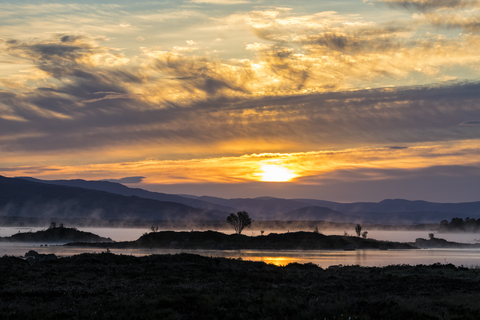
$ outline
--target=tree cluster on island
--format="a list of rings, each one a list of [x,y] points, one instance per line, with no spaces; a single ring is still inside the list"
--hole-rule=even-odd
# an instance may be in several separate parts
[[[471,218],[467,217],[465,220],[461,218],[455,217],[457,218],[452,218],[450,222],[446,220],[442,220],[440,223],[439,230],[441,232],[480,232],[480,219]]]
[[[365,240],[367,238],[368,232],[369,231],[363,231],[362,233],[363,227],[359,224],[357,224],[355,228],[355,233],[356,231],[357,237],[358,237],[362,236]]]

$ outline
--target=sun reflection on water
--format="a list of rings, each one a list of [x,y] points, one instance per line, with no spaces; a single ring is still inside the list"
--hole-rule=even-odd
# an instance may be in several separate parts
[[[277,257],[268,257],[262,256],[260,257],[250,256],[248,257],[243,257],[245,261],[246,260],[255,261],[259,261],[264,262],[268,264],[272,264],[278,266],[285,266],[291,263],[299,262],[299,259],[294,257],[281,257],[283,256]]]

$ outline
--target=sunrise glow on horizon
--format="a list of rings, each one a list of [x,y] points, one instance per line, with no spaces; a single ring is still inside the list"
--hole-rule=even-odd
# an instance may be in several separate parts
[[[263,172],[261,174],[261,181],[272,182],[285,182],[289,181],[295,177],[297,176],[288,169],[282,166],[274,164],[266,164],[268,165],[264,165],[260,168]]]

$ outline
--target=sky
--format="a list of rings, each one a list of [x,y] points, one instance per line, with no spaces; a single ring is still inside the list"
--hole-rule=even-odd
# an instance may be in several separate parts
[[[378,201],[388,198],[450,202],[480,201],[480,0],[404,0],[284,1],[263,0],[69,1],[0,1],[0,174],[8,177],[27,176],[48,180],[59,179],[109,180],[158,192],[216,196],[230,198],[269,196],[289,198],[311,198],[343,202]]]

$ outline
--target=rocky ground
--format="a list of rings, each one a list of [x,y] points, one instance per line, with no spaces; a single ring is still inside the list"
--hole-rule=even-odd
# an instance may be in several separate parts
[[[410,266],[391,266],[382,268],[344,267],[332,267],[326,270],[311,264],[291,264],[284,267],[278,267],[260,262],[253,262],[220,258],[211,258],[188,254],[137,257],[104,253],[98,254],[85,254],[64,258],[32,261],[11,257],[0,258],[0,319],[250,319],[480,319],[480,271],[475,269],[457,268],[452,265]]]

